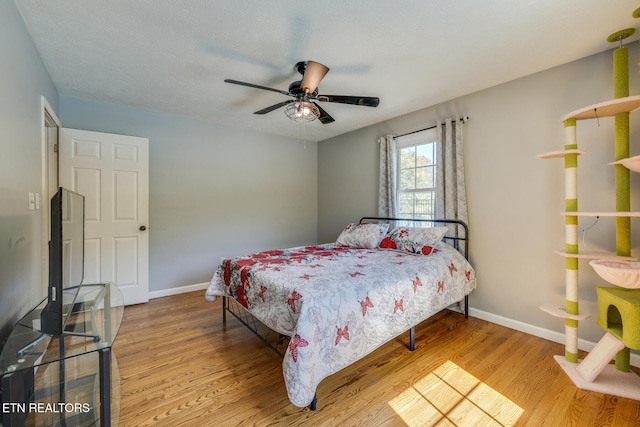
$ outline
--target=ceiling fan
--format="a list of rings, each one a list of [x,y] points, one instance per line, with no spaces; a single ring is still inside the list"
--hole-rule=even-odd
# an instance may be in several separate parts
[[[253,113],[256,114],[265,114],[285,106],[285,113],[290,119],[300,122],[306,122],[318,119],[323,125],[336,121],[324,109],[314,101],[340,103],[373,107],[377,107],[379,103],[379,97],[370,97],[335,95],[323,95],[318,93],[318,85],[329,70],[329,68],[317,62],[311,61],[300,61],[293,67],[303,76],[302,80],[292,82],[287,91],[225,78],[225,82],[244,86],[276,92],[294,98],[270,106]]]

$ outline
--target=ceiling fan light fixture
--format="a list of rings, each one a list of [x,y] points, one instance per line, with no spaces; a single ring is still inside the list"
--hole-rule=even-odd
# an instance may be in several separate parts
[[[320,116],[320,112],[317,106],[310,102],[304,101],[297,101],[291,103],[287,105],[284,112],[291,120],[298,122],[310,122],[316,120]]]
[[[230,79],[223,80],[228,83],[275,92],[294,98],[267,107],[254,112],[254,114],[263,115],[285,106],[285,113],[291,120],[302,123],[313,121],[317,119],[323,124],[333,123],[335,119],[322,107],[314,101],[355,105],[373,107],[377,107],[379,103],[379,98],[375,97],[350,96],[342,95],[321,95],[318,91],[318,85],[330,69],[319,63],[312,61],[300,61],[293,67],[303,76],[301,80],[292,82],[287,91]]]

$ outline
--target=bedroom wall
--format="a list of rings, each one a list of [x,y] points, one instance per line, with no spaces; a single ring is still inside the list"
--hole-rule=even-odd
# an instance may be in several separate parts
[[[564,218],[558,214],[564,210],[564,176],[562,160],[537,160],[535,154],[562,149],[564,144],[562,117],[576,109],[613,98],[612,50],[590,57],[462,97],[319,143],[318,148],[318,238],[320,242],[333,241],[347,223],[377,212],[378,154],[377,138],[389,134],[400,134],[433,125],[437,120],[458,115],[471,117],[465,128],[466,175],[470,221],[470,258],[477,271],[477,290],[470,296],[470,304],[477,314],[493,320],[508,320],[508,324],[543,336],[552,330],[551,339],[564,332],[563,322],[540,311],[537,307],[546,302],[563,303],[565,291],[564,258],[553,254],[552,249],[564,249]],[[606,163],[613,161],[613,118],[578,122],[578,145],[589,153],[579,158],[579,209],[586,211],[614,210],[614,169]],[[604,333],[593,321],[597,313],[595,287],[608,285],[593,272],[587,261],[580,261],[580,310],[592,314],[592,319],[580,324],[579,337],[596,343]],[[580,243],[580,250],[615,250],[614,219],[601,218]],[[638,42],[629,46],[630,94],[640,94]],[[640,154],[640,115],[631,115],[631,155]],[[640,175],[632,173],[632,210],[640,210]],[[633,219],[632,224],[633,256],[640,257],[640,221]],[[580,218],[579,230],[586,229],[594,222],[594,218]]]
[[[149,266],[151,292],[208,282],[221,258],[273,248],[315,243],[317,238],[317,144],[262,134],[139,109],[65,96],[60,96],[60,119],[64,127],[145,137],[149,138],[150,179],[149,220],[150,243]]]
[[[0,158],[0,350],[16,321],[43,298],[41,250],[41,222],[40,211],[28,211],[28,192],[40,193],[42,186],[41,163],[41,96],[45,96],[52,108],[57,111],[58,94],[23,22],[21,17],[12,1],[1,1],[0,6],[0,51],[2,55],[0,66],[0,144],[2,151]]]

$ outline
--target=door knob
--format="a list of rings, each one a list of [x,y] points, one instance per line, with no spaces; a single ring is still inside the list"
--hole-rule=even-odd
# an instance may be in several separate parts
[[[140,232],[141,231],[145,231],[146,230],[146,226],[142,225],[139,227]]]

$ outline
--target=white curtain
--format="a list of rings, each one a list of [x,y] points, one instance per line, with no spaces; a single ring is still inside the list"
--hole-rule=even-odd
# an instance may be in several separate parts
[[[437,129],[436,193],[436,218],[447,219],[459,219],[468,224],[468,217],[463,158],[463,122],[458,118],[453,119],[446,119],[444,123],[438,122]]]
[[[394,136],[389,135],[379,139],[380,153],[379,193],[378,202],[378,216],[383,217],[397,217],[398,208],[397,205],[397,172],[396,168],[397,146]]]

